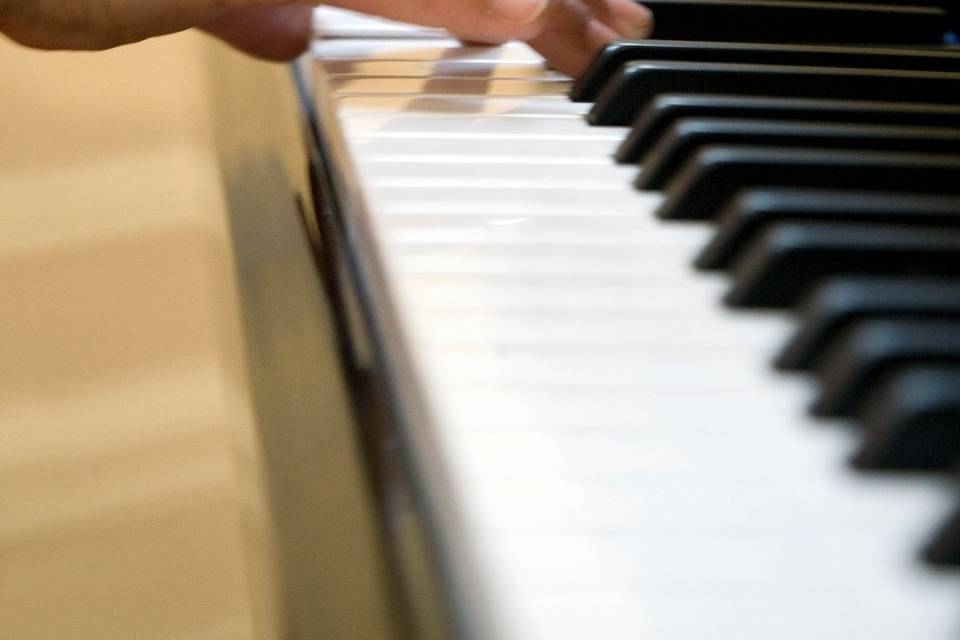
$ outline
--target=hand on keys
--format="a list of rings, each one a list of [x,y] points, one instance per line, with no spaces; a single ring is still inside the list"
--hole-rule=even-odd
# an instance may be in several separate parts
[[[264,58],[280,60],[293,58],[304,50],[309,40],[311,3],[283,0],[67,0],[0,0],[0,32],[25,45],[50,49],[103,49],[197,26],[247,52]],[[516,39],[527,41],[557,68],[574,76],[581,72],[595,52],[607,42],[618,37],[637,38],[647,36],[653,26],[650,12],[632,0],[333,0],[328,4],[402,21],[446,28],[459,38],[470,41],[498,43]]]

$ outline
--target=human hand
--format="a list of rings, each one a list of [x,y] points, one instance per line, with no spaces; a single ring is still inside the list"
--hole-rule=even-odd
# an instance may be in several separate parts
[[[103,49],[197,26],[247,52],[268,59],[282,60],[298,56],[306,47],[310,37],[312,3],[281,0],[47,0],[0,0],[0,32],[23,44],[44,49]],[[653,26],[650,12],[631,0],[331,0],[328,4],[402,21],[444,28],[463,40],[498,43],[516,39],[527,41],[557,68],[574,76],[581,72],[595,52],[607,42],[618,37],[645,37]]]

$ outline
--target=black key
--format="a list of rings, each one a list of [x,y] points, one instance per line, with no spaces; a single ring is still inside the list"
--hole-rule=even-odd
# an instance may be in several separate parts
[[[787,65],[940,71],[960,72],[960,51],[945,49],[920,49],[818,45],[784,44],[737,42],[709,42],[654,40],[619,40],[608,45],[593,60],[588,68],[575,83],[570,93],[572,101],[583,102],[594,100],[606,82],[626,63],[640,60],[713,62],[772,65]]]
[[[881,125],[862,125],[839,123],[814,123],[785,121],[697,118],[680,120],[668,130],[658,144],[642,161],[643,170],[635,183],[637,187],[647,190],[660,189],[671,180],[681,166],[699,149],[707,145],[728,144],[784,147],[806,147],[949,154],[960,150],[960,129],[938,129],[927,127],[893,127]]]
[[[679,119],[689,117],[710,117],[761,120],[791,120],[821,122],[845,122],[861,124],[882,124],[896,126],[960,127],[960,106],[913,103],[825,100],[790,98],[687,94],[667,94],[658,97],[637,117],[628,136],[620,146],[615,155],[618,162],[635,163],[651,149],[664,132]]]
[[[779,307],[792,305],[815,284],[830,277],[842,275],[892,275],[960,277],[960,230],[935,227],[913,227],[906,231],[903,227],[869,224],[829,223],[791,223],[774,223],[749,246],[735,265],[732,273],[734,284],[724,299],[728,305],[742,307]]]
[[[868,320],[856,323],[845,338],[826,354],[817,369],[821,392],[810,410],[817,416],[849,417],[859,409],[868,395],[885,376],[893,374],[900,368],[913,365],[960,365],[960,321],[951,321],[898,319],[894,320]]]
[[[713,41],[768,42],[843,42],[856,44],[873,43],[905,44],[910,43],[940,44],[947,27],[946,13],[941,9],[926,7],[889,6],[855,3],[743,0],[652,0],[643,3],[653,11],[655,23],[652,37],[659,39]]]
[[[960,280],[911,278],[855,277],[830,280],[817,289],[801,308],[799,328],[775,359],[775,366],[782,370],[799,370],[811,367],[830,342],[844,333],[853,322],[868,318],[892,318],[905,317],[960,320]]]
[[[741,146],[710,146],[703,149],[690,160],[671,183],[655,215],[664,219],[712,219],[741,189],[757,187],[809,187],[909,193],[931,193],[960,194],[960,155],[917,154],[808,149],[804,150]]]
[[[955,103],[960,95],[960,73],[889,70],[688,62],[650,62],[628,62],[605,87],[588,115],[588,121],[595,125],[627,126],[658,95],[668,93],[720,94],[889,101],[905,100],[946,104]]]
[[[960,226],[960,197],[903,194],[884,192],[845,191],[810,189],[750,189],[740,193],[718,214],[718,231],[694,261],[697,268],[707,270],[727,268],[741,249],[770,223],[781,221],[810,222],[874,222],[886,224]]]
[[[960,566],[960,508],[948,520],[943,523],[934,537],[925,547],[922,552],[924,559],[933,565],[945,567],[953,567]]]
[[[857,467],[873,469],[922,470],[945,469],[954,466],[960,456],[960,366],[913,366],[900,369],[884,377],[863,403],[858,424],[863,430],[863,441],[852,461]]]

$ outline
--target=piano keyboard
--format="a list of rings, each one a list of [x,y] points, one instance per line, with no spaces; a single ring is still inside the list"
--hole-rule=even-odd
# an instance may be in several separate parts
[[[949,467],[957,457],[958,377],[960,215],[959,174],[960,91],[943,95],[960,80],[960,55],[927,48],[903,66],[894,49],[860,56],[841,47],[820,54],[832,67],[800,67],[802,89],[784,96],[757,79],[780,74],[769,86],[792,87],[803,47],[769,47],[760,64],[745,63],[737,46],[699,45],[725,51],[707,65],[692,43],[626,43],[610,48],[575,87],[521,43],[488,48],[466,46],[439,33],[321,7],[314,53],[320,145],[332,178],[344,239],[373,328],[376,351],[391,374],[401,437],[430,524],[456,633],[464,638],[548,640],[591,638],[866,640],[942,639],[960,637],[960,576],[918,558],[955,506],[956,488],[951,474],[893,473],[889,468]],[[920,90],[937,105],[900,104],[898,86]],[[941,561],[956,560],[957,535],[946,533],[937,552]],[[929,33],[929,12],[897,9],[919,18],[910,34]],[[781,368],[814,370],[815,376],[776,373],[768,366],[777,354]],[[732,97],[708,75],[736,74]],[[614,126],[589,126],[604,111],[623,113]],[[856,94],[872,74],[881,86],[866,100]],[[791,305],[808,299],[801,332]],[[852,457],[879,473],[851,470]],[[812,403],[824,417],[814,422],[805,411]],[[644,183],[656,165],[658,190]],[[710,217],[721,229],[686,219]],[[871,183],[867,166],[885,181]],[[807,137],[818,149],[797,147]]]

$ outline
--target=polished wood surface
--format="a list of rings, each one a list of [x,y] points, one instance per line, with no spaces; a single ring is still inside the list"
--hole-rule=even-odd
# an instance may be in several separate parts
[[[250,419],[245,390],[230,380],[230,351],[238,346],[224,207],[213,145],[203,41],[198,35],[184,35],[99,54],[37,53],[0,41],[0,415],[0,637],[31,639],[241,639],[254,637],[241,543],[232,439],[233,427]]]
[[[242,515],[245,549],[249,560],[258,635],[331,640],[403,638],[409,631],[386,549],[387,530],[398,525],[384,521],[386,509],[371,484],[360,431],[372,428],[355,417],[339,352],[332,304],[319,272],[328,265],[311,208],[307,136],[289,67],[259,63],[223,47],[214,47],[210,55],[219,164],[226,193],[230,235],[236,273],[238,313],[244,344],[233,372],[245,371],[254,418],[253,429],[237,428],[238,486],[244,497]]]

